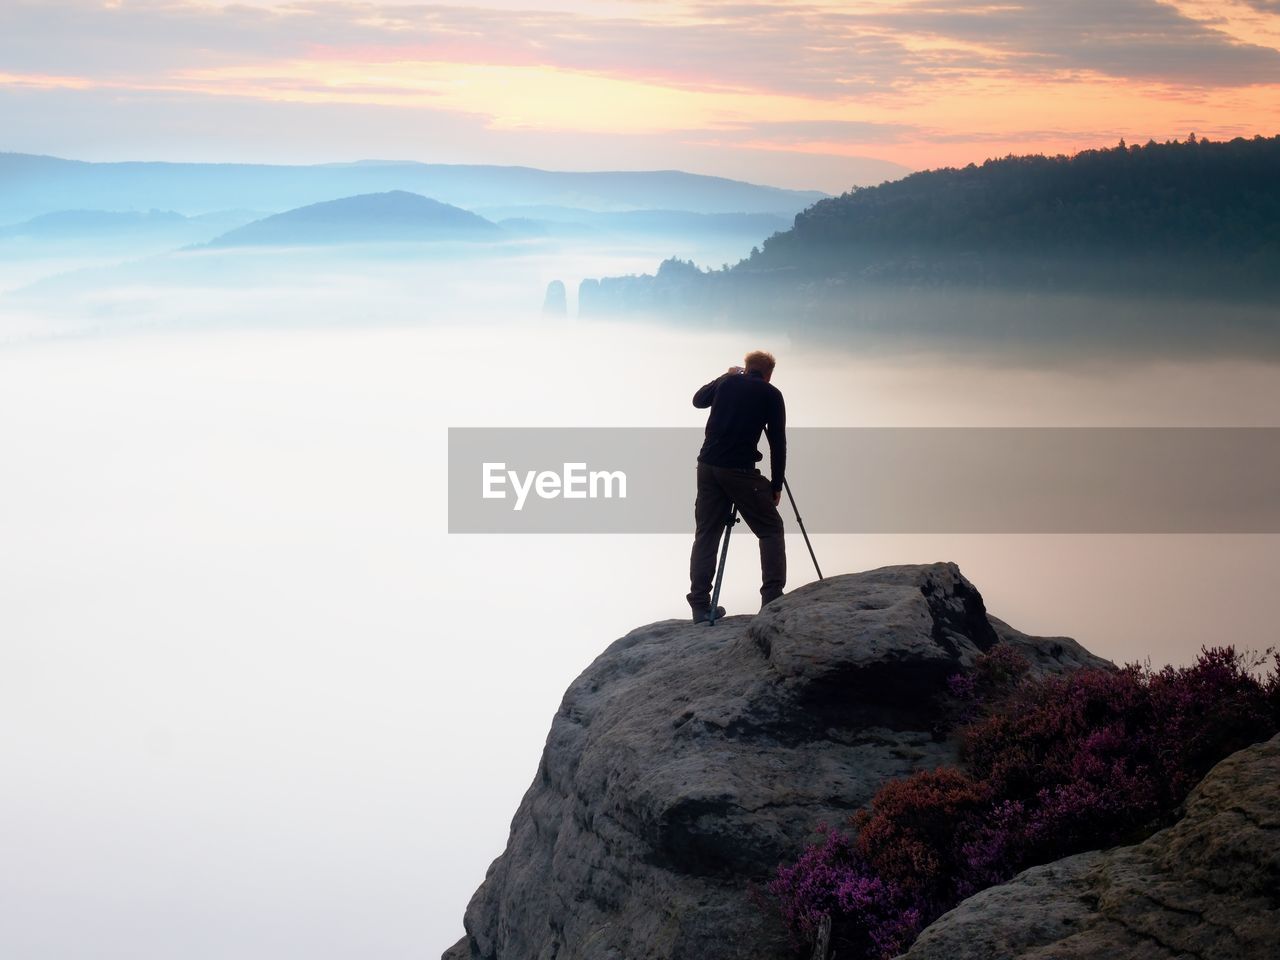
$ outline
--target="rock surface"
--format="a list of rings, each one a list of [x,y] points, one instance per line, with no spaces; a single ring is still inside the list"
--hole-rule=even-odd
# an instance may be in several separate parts
[[[946,676],[998,642],[1017,644],[1040,671],[1107,665],[1067,638],[1031,638],[987,616],[981,596],[952,563],[884,568],[810,584],[782,597],[756,616],[732,616],[712,627],[669,620],[638,629],[612,644],[569,688],[555,717],[539,769],[515,816],[506,852],[495,861],[465,913],[467,936],[445,953],[445,960],[724,960],[788,956],[791,949],[780,923],[750,901],[749,886],[767,881],[779,862],[795,858],[821,822],[840,823],[889,779],[954,761],[953,746],[935,737]]]
[[[566,288],[563,282],[559,280],[553,280],[548,283],[545,295],[542,310],[544,316],[559,318],[566,317],[568,312]]]
[[[928,927],[901,960],[1082,960],[1103,957],[1113,960],[1169,960],[1173,958],[1203,958],[1207,960],[1271,960],[1280,955],[1280,736],[1236,753],[1217,765],[1187,799],[1184,818],[1137,845],[1085,853],[1024,871],[1009,882],[974,895]]]

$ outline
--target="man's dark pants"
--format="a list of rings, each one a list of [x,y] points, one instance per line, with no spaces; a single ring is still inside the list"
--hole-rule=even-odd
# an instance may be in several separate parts
[[[769,482],[754,468],[731,468],[717,467],[699,462],[697,466],[697,495],[695,505],[696,529],[690,564],[691,592],[686,596],[694,611],[709,609],[712,583],[715,572],[720,536],[735,504],[742,518],[759,540],[762,581],[762,605],[782,594],[786,578],[786,566],[783,521],[775,504]]]

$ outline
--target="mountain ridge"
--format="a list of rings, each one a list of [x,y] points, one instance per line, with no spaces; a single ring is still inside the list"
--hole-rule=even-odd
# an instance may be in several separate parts
[[[310,204],[254,221],[219,235],[204,246],[211,248],[258,246],[306,246],[362,242],[405,242],[437,240],[492,241],[503,239],[504,232],[499,226],[467,210],[410,192],[397,190],[378,193],[363,194]]]
[[[579,297],[586,315],[658,312],[715,316],[748,322],[782,314],[831,323],[859,310],[859,299],[901,292],[967,291],[1057,295],[1100,294],[1170,299],[1178,296],[1265,303],[1280,295],[1280,136],[1217,142],[1194,140],[1084,151],[1071,157],[1011,156],[971,165],[930,170],[819,201],[796,215],[792,228],[776,233],[726,271],[704,271],[677,261],[663,262],[656,274],[583,281]],[[883,305],[875,303],[865,311],[885,318]]]
[[[276,212],[345,196],[399,189],[419,193],[465,209],[482,206],[551,204],[601,210],[672,208],[707,213],[771,213],[789,216],[827,195],[819,191],[800,191],[681,171],[552,171],[520,166],[421,163],[417,161],[306,165],[140,161],[91,162],[34,154],[0,153],[0,181],[13,189],[0,192],[0,220],[17,220],[68,207],[170,209],[189,215],[222,209],[245,208]]]

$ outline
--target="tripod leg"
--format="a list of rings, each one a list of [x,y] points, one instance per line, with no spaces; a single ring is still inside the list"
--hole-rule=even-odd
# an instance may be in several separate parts
[[[810,555],[815,567],[819,580],[824,579],[817,561],[816,556],[801,518],[793,495],[788,482],[784,477],[784,486],[796,517],[797,523],[800,528]]]
[[[711,606],[708,623],[714,625],[718,608],[718,600],[721,590],[726,562],[730,536],[733,525],[738,522],[737,509],[735,505],[726,523],[714,589],[711,601]]]

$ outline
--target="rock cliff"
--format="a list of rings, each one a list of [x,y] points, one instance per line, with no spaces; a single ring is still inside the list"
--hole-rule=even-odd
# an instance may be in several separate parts
[[[884,568],[810,584],[783,597],[756,616],[735,616],[710,627],[672,620],[640,628],[613,643],[570,687],[555,717],[536,777],[515,815],[506,852],[495,861],[465,913],[466,936],[444,954],[445,960],[729,960],[788,956],[792,949],[780,924],[750,901],[749,888],[768,879],[779,862],[794,858],[821,822],[840,823],[889,779],[955,761],[952,745],[934,733],[945,720],[945,677],[998,643],[1016,644],[1039,672],[1107,665],[1070,639],[1028,637],[987,614],[981,595],[952,563]]]

